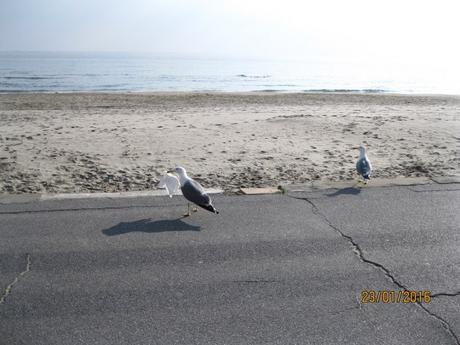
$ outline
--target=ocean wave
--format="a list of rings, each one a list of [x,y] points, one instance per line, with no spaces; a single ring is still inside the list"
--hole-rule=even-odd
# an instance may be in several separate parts
[[[257,90],[253,90],[250,92],[258,92],[269,93],[271,92],[275,93],[282,92],[289,92],[288,90],[274,89],[259,89]]]
[[[293,84],[258,84],[253,86],[258,87],[268,88],[268,89],[280,87],[280,88],[284,88],[288,87],[291,88],[296,87],[300,87],[299,85]]]
[[[331,93],[379,93],[390,92],[390,90],[380,89],[342,89],[338,88],[340,89],[305,89],[301,91],[306,92]]]
[[[269,78],[272,76],[270,75],[249,75],[243,74],[239,74],[235,76],[242,78],[257,79],[264,79]]]
[[[52,77],[36,76],[32,76],[28,77],[24,76],[2,76],[4,77],[0,77],[1,78],[9,80],[44,80],[51,79],[55,79],[58,77]]]
[[[9,93],[57,93],[66,92],[64,91],[58,91],[47,89],[26,89],[28,90],[22,89],[0,89],[0,94]],[[69,92],[73,92],[75,91],[71,91]]]

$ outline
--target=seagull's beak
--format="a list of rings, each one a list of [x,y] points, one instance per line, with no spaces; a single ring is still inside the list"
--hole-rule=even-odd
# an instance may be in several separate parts
[[[173,173],[176,171],[172,170],[167,170],[167,173]]]

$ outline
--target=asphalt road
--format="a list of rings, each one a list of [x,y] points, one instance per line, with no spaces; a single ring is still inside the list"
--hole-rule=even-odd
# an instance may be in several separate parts
[[[460,344],[460,184],[418,186],[331,190],[318,192],[255,196],[214,196],[215,204],[222,212],[217,216],[202,210],[186,219],[179,219],[187,207],[182,197],[37,201],[0,205],[0,345],[27,344],[314,344]],[[397,291],[404,290],[431,291],[430,303],[362,303],[361,290]]]

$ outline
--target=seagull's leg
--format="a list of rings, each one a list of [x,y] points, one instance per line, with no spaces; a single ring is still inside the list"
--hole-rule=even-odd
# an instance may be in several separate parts
[[[188,207],[187,213],[184,214],[183,217],[187,217],[191,216],[190,208],[190,204],[189,202],[187,203]]]

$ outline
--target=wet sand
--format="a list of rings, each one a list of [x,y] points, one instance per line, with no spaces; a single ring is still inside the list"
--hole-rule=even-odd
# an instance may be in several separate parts
[[[374,167],[374,177],[426,176],[430,177],[460,175],[460,96],[438,96],[374,94],[306,93],[112,93],[24,94],[0,94],[0,193],[114,192],[156,189],[155,184],[166,169],[181,165],[206,187],[221,187],[227,190],[243,187],[277,186],[282,183],[301,183],[318,179],[335,181],[356,179],[355,164],[358,154],[357,145],[364,143]]]

